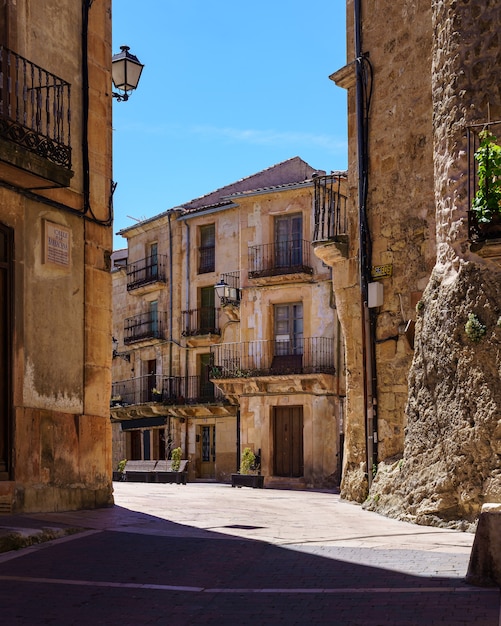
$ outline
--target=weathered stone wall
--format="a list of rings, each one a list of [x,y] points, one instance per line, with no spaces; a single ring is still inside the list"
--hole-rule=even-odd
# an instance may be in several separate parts
[[[49,0],[43,3],[30,0],[4,3],[1,13],[2,45],[71,84],[71,169],[53,165],[46,156],[17,145],[25,170],[46,178],[35,183],[18,168],[5,167],[6,150],[2,151],[0,203],[0,222],[12,229],[14,238],[12,288],[5,292],[12,311],[12,348],[7,357],[7,374],[2,370],[2,376],[12,388],[2,395],[1,408],[2,435],[9,433],[7,464],[2,466],[0,492],[2,510],[25,512],[106,506],[112,503],[111,468],[111,430],[109,418],[111,302],[109,264],[112,236],[111,225],[106,223],[111,175],[111,27],[110,2],[95,3],[89,13],[89,129],[86,146],[83,139],[82,3]],[[47,244],[46,221],[59,226],[68,236],[67,260],[59,265],[45,262],[45,252]],[[86,198],[100,224],[81,218]],[[85,190],[84,161],[85,146],[89,149],[89,187]],[[8,430],[4,430],[4,419],[9,419]],[[33,193],[29,197],[24,192],[27,188]],[[44,126],[41,133],[51,135]]]
[[[431,103],[431,10],[428,2],[419,0],[415,2],[362,2],[362,49],[372,66],[373,80],[368,73],[368,89],[372,94],[368,120],[368,142],[369,168],[367,217],[372,245],[371,266],[388,265],[392,267],[392,275],[381,279],[384,289],[384,303],[377,310],[376,337],[377,403],[377,442],[379,459],[393,458],[403,452],[407,379],[413,351],[403,331],[407,321],[415,319],[415,305],[428,281],[435,260],[435,240]],[[348,259],[338,257],[334,262],[333,281],[339,314],[346,342],[347,398],[346,431],[342,496],[362,502],[367,496],[367,477],[372,468],[367,468],[365,413],[363,398],[364,373],[361,298],[359,270],[359,242],[356,97],[354,63],[331,76],[337,84],[348,89],[350,230]],[[353,1],[347,1],[348,39],[348,64],[354,60],[353,27]]]
[[[408,420],[404,459],[391,467],[381,467],[373,486],[371,506],[384,513],[424,523],[452,524],[463,527],[477,517],[483,502],[501,502],[500,428],[501,398],[499,351],[501,344],[501,330],[498,324],[501,312],[500,270],[498,265],[473,253],[469,247],[467,225],[466,128],[467,124],[488,122],[489,109],[492,120],[500,119],[501,104],[498,67],[500,62],[499,35],[501,27],[501,8],[497,2],[459,3],[451,0],[433,1],[433,70],[431,80],[433,91],[435,190],[437,225],[437,261],[432,277],[420,303],[416,350],[409,381]],[[464,328],[470,313],[475,314],[487,330],[478,343],[468,338]]]

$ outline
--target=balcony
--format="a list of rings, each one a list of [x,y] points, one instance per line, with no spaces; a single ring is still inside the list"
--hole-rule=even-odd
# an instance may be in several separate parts
[[[126,271],[127,279],[127,291],[133,291],[139,295],[159,288],[166,283],[166,255],[158,255],[147,257],[127,265]]]
[[[299,275],[313,275],[313,270],[310,259],[311,249],[311,243],[303,240],[289,240],[255,246],[250,246],[248,252],[248,259],[249,269],[248,276],[253,279],[289,275],[295,278]]]
[[[335,367],[334,340],[329,337],[300,338],[294,341],[263,341],[221,344],[210,347],[213,360],[210,377],[224,393],[230,403],[238,404],[240,395],[255,395],[305,393],[317,395],[333,394],[335,389],[334,379]]]
[[[310,374],[319,373],[334,374],[334,339],[321,337],[298,339],[294,341],[261,341],[223,344],[212,346],[213,364],[211,372],[211,379],[244,378],[267,376],[276,376],[292,374]]]
[[[209,306],[180,312],[182,316],[182,336],[192,338],[206,338],[212,335],[220,336],[220,331],[218,324],[218,319],[219,309]]]
[[[223,408],[227,403],[221,391],[210,381],[206,377],[198,376],[175,377],[156,375],[148,375],[112,383],[112,396],[110,404],[112,416],[116,419],[130,419],[140,417],[149,417],[157,415],[190,416],[228,415],[228,408]]]
[[[332,267],[332,262],[340,257],[347,258],[348,254],[348,231],[347,198],[343,193],[345,175],[339,173],[317,177],[314,182],[314,215],[315,223],[313,244],[316,255]]]
[[[126,319],[124,323],[124,344],[129,344],[142,341],[160,340],[165,338],[163,319],[164,314],[156,311],[154,312],[149,311]]]
[[[12,184],[25,188],[45,188],[69,186],[72,175],[71,166],[70,119],[70,84],[3,46],[0,46],[0,173],[2,178]]]
[[[501,121],[495,121],[471,126],[467,128],[467,147],[468,169],[467,173],[468,189],[468,219],[469,239],[471,243],[470,249],[480,256],[501,265],[501,215],[496,212],[490,222],[483,222],[478,219],[476,214],[472,209],[473,202],[479,189],[479,169],[481,165],[475,156],[480,147],[481,139],[480,134],[484,129],[492,134],[492,148],[484,147],[486,158],[483,167],[486,174],[482,189],[484,198],[492,197],[492,204],[497,202],[496,198],[500,192],[499,180],[495,171],[496,164],[493,152],[500,144]],[[487,175],[489,159],[492,164],[491,175]]]

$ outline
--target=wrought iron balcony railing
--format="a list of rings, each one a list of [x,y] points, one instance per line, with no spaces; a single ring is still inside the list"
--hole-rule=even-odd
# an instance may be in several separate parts
[[[341,193],[341,181],[344,176],[338,173],[324,176],[320,176],[314,179],[314,216],[315,220],[314,237],[314,242],[333,241],[341,237],[347,236],[348,229],[347,210],[347,197]]]
[[[160,312],[155,312],[149,311],[144,313],[125,319],[124,326],[124,344],[129,344],[140,341],[151,339],[161,339],[165,338],[163,321],[164,315]]]
[[[238,378],[248,378],[273,375],[319,373],[334,374],[334,342],[332,338],[317,337],[313,338],[302,338],[286,341],[266,340],[250,342],[219,344],[211,347],[213,362],[210,375],[211,379]]]
[[[223,394],[211,381],[201,376],[173,377],[167,377],[159,375],[149,375],[115,382],[112,385],[111,406],[120,406],[137,405],[152,402],[162,403],[167,405],[204,404],[216,402],[226,402]]]
[[[299,272],[302,273],[313,274],[313,269],[310,262],[311,246],[310,242],[299,239],[255,246],[250,246],[248,252],[249,274],[249,278],[255,278],[295,273]]]
[[[218,324],[218,315],[219,309],[214,307],[201,307],[201,308],[184,311],[181,312],[182,316],[182,336],[186,337],[212,334],[216,335],[220,335],[220,330]]]
[[[156,256],[150,256],[127,265],[126,273],[127,275],[127,290],[131,291],[145,285],[157,282],[166,283],[166,259],[165,255],[158,255]]]
[[[215,271],[215,246],[206,246],[199,248],[199,259],[198,272],[199,274],[212,272]]]
[[[71,167],[70,129],[70,84],[60,78],[3,46],[0,46],[0,137],[17,144],[29,151],[67,169]]]

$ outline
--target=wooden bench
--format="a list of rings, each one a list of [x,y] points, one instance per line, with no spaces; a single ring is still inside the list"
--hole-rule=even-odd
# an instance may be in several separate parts
[[[142,461],[138,460],[136,461],[127,461],[124,472],[124,480],[131,482],[148,482],[186,484],[187,478],[187,468],[188,460],[181,460],[179,470],[175,472],[172,468],[173,460],[158,460]]]
[[[154,482],[154,477],[153,473],[157,460],[151,460],[147,461],[143,460],[128,460],[125,466],[124,475],[124,480],[131,482]]]
[[[180,465],[179,470],[175,471],[172,468],[173,460],[158,460],[154,470],[155,478],[155,482],[162,483],[173,483],[186,485],[187,477],[187,470],[188,460],[180,460]]]

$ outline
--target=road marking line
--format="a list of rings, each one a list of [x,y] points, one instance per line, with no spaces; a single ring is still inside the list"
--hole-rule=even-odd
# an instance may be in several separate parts
[[[499,590],[491,588],[465,587],[448,587],[380,588],[212,588],[188,586],[181,586],[147,583],[124,583],[108,581],[76,580],[0,575],[0,580],[44,584],[52,584],[82,586],[145,589],[179,592],[225,594],[338,594],[363,594],[372,593],[376,594],[393,593],[403,594],[408,593],[416,594],[423,593],[483,593],[494,592],[499,594]]]

